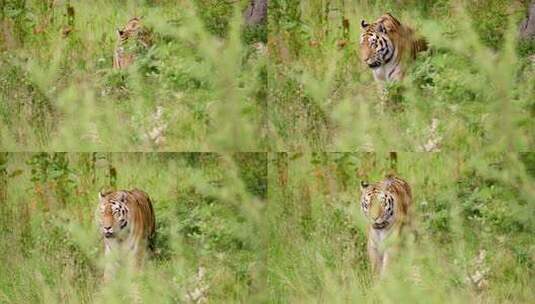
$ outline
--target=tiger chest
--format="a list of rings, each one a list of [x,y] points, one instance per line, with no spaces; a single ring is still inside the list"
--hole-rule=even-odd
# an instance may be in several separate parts
[[[376,249],[383,249],[384,245],[391,233],[392,229],[375,229],[370,227],[369,229],[368,236],[370,244]]]
[[[384,65],[382,65],[372,70],[373,71],[374,79],[377,81],[397,81],[401,80],[401,67],[399,63],[396,63],[394,60]]]

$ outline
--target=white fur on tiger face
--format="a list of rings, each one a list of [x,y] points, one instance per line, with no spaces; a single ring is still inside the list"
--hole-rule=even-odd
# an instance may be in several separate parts
[[[373,188],[368,191],[364,191],[361,200],[361,208],[366,216],[370,221],[373,228],[377,229],[381,229],[388,228],[395,220],[394,200],[394,196],[391,194],[376,188]]]
[[[363,20],[361,21],[360,54],[362,60],[372,71],[375,80],[381,82],[400,81],[403,77],[407,63],[415,58],[417,53],[427,49],[427,42],[422,38],[417,37],[414,33],[413,29],[403,24],[389,13],[386,13],[374,22],[368,23]]]
[[[126,193],[120,193],[116,196],[111,196],[107,199],[99,192],[99,202],[100,200],[99,208],[100,212],[99,221],[102,235],[106,239],[115,239],[124,240],[128,235],[129,231],[128,227],[129,217],[128,207],[126,203]]]

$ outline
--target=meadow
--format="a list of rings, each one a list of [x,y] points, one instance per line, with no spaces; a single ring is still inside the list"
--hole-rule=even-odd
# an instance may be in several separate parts
[[[279,153],[271,155],[269,175],[269,204],[266,212],[268,224],[267,285],[270,303],[531,303],[535,297],[533,280],[534,270],[534,241],[535,154],[482,152],[465,154],[460,152],[442,153],[397,153],[397,165],[393,165],[388,153],[317,153]],[[411,224],[400,254],[384,279],[372,278],[366,250],[366,230],[368,222],[361,213],[359,184],[361,180],[378,181],[393,169],[412,186],[413,198]]]
[[[535,42],[519,41],[517,29],[530,1],[473,0],[461,1],[442,0],[438,1],[307,1],[273,0],[269,11],[268,40],[269,51],[268,84],[270,146],[275,151],[411,151],[422,152],[431,151],[476,150],[491,144],[498,150],[532,151],[534,146],[533,133],[535,90],[533,53],[535,49]],[[403,23],[412,27],[429,42],[430,50],[419,55],[402,83],[390,85],[388,98],[384,100],[373,79],[370,69],[361,62],[359,55],[360,20],[371,22],[389,11]]]
[[[243,153],[225,154],[201,153],[0,153],[0,237],[0,303],[113,303],[136,302],[165,303],[355,303],[530,303],[535,296],[532,279],[534,272],[534,221],[533,206],[535,170],[535,153],[481,152],[475,153],[398,153],[396,163],[387,153]],[[360,180],[377,181],[393,170],[411,184],[414,196],[411,230],[403,251],[383,280],[372,278],[365,248],[367,222],[362,216],[358,201]],[[157,224],[156,250],[147,261],[142,272],[137,272],[123,260],[104,257],[102,240],[95,219],[99,190],[140,188],[147,191],[153,200]],[[122,266],[112,281],[104,285],[102,278],[104,266],[112,261]]]
[[[189,1],[34,1],[6,0],[1,2],[0,17],[2,32],[0,39],[0,144],[4,151],[222,151],[263,151],[266,145],[265,114],[266,58],[260,48],[267,40],[265,26],[244,27],[242,13],[249,1],[226,2],[205,0]],[[126,70],[112,69],[112,59],[117,40],[116,31],[124,26],[130,18],[141,17],[143,25],[151,31],[153,45],[136,56],[135,63]]]
[[[0,303],[131,303],[136,302],[159,303],[254,302],[262,296],[265,258],[262,254],[265,241],[262,231],[262,214],[267,200],[267,157],[263,153],[223,154],[197,153],[1,153],[0,158],[0,265]],[[143,272],[137,272],[122,259],[104,259],[101,234],[96,223],[96,209],[98,205],[98,191],[105,189],[128,189],[140,188],[149,194],[153,202],[157,224],[156,250],[145,265]],[[122,266],[110,284],[102,284],[103,267],[107,263],[118,263]]]
[[[249,0],[134,0],[130,1],[0,0],[0,283],[0,303],[502,303],[533,303],[535,299],[535,136],[535,40],[518,40],[518,27],[530,1],[524,0],[351,0],[269,0],[268,25],[246,26],[243,13]],[[412,221],[399,255],[383,279],[373,278],[366,251],[366,222],[359,205],[360,181],[374,182],[393,172],[408,181],[413,190]],[[157,225],[156,247],[140,272],[119,256],[104,257],[102,238],[95,220],[99,190],[134,188],[145,190],[153,200]],[[430,49],[418,55],[402,82],[386,84],[385,95],[359,57],[360,20],[371,22],[388,11],[428,40]],[[134,63],[126,69],[114,69],[112,63],[117,43],[116,30],[137,15],[150,34],[154,44],[137,52]],[[103,271],[111,263],[121,266],[111,282],[103,282]]]

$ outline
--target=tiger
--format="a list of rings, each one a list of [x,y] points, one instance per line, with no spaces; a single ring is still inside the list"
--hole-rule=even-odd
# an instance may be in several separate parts
[[[403,24],[389,13],[386,13],[371,24],[361,19],[360,51],[361,59],[372,70],[375,81],[384,82],[401,81],[404,75],[406,64],[410,61],[415,59],[417,53],[428,49],[427,41],[423,38],[417,37],[413,29]]]
[[[141,24],[141,17],[132,17],[122,29],[117,29],[116,33],[117,35],[117,43],[114,51],[113,62],[113,67],[117,69],[124,69],[131,65],[134,61],[137,49],[148,49],[153,44],[151,32]]]
[[[367,231],[367,250],[373,274],[383,277],[385,274],[392,256],[394,248],[386,243],[389,240],[400,236],[403,227],[409,223],[410,217],[409,211],[412,203],[412,195],[411,188],[407,182],[400,178],[393,175],[387,175],[385,179],[376,183],[372,184],[362,181],[360,186],[361,192],[360,203],[362,211],[369,223]]]
[[[147,249],[154,250],[154,242],[156,234],[156,225],[155,216],[151,200],[146,192],[136,189],[131,190],[125,190],[104,192],[99,192],[99,204],[97,210],[98,218],[98,222],[104,242],[104,248],[105,256],[109,256],[113,249],[124,250],[120,253],[131,252],[135,259],[136,265],[140,266],[146,254]],[[110,276],[106,272],[105,277]]]

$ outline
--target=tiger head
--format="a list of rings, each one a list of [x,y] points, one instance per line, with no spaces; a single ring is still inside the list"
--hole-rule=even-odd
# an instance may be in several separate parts
[[[362,19],[361,24],[362,31],[360,38],[360,52],[362,61],[373,69],[377,68],[390,62],[394,56],[394,45],[388,34],[387,28],[385,26],[382,22],[367,23]]]
[[[115,192],[99,193],[100,228],[102,233],[105,238],[114,238],[128,227],[128,208],[126,203],[127,197],[127,193],[122,191]]]
[[[383,229],[392,225],[395,219],[394,197],[379,183],[371,185],[365,182],[361,182],[361,199],[360,197],[361,208],[364,214],[370,221],[374,229]]]
[[[133,36],[140,31],[142,27],[141,22],[141,17],[132,17],[122,29],[118,29],[116,30],[118,41],[125,43],[129,38]]]

